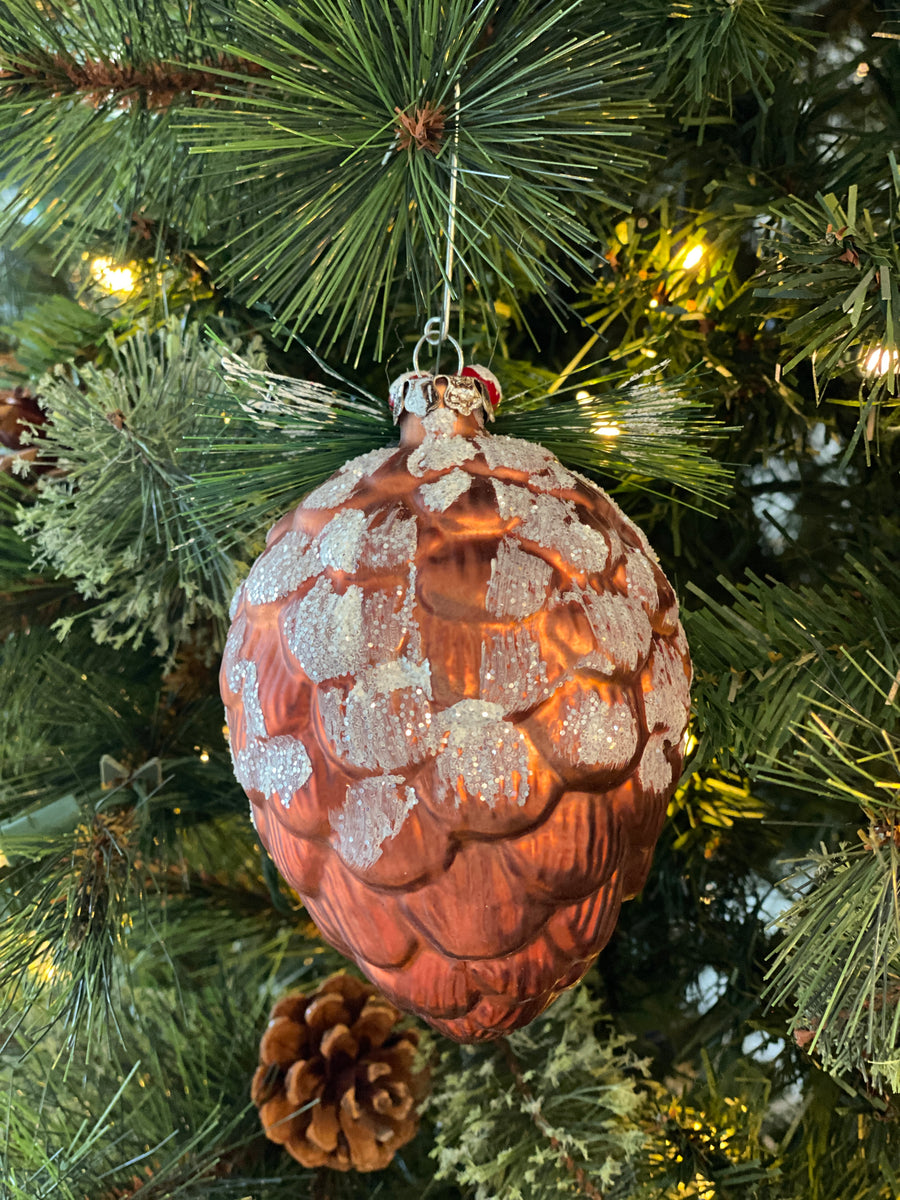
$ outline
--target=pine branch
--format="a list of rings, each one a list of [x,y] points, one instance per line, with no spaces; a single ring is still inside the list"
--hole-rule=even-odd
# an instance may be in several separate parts
[[[567,465],[624,481],[632,488],[655,491],[660,483],[676,486],[702,501],[717,503],[730,491],[730,469],[710,454],[711,446],[728,430],[707,414],[709,406],[695,377],[685,376],[668,379],[648,370],[636,376],[617,371],[580,377],[578,383],[556,390],[557,381],[534,392],[504,400],[492,431],[538,441]]]
[[[180,147],[175,127],[181,111],[196,104],[189,87],[219,77],[207,68],[221,59],[207,56],[206,41],[221,43],[231,22],[220,6],[201,0],[125,0],[121,3],[97,0],[75,5],[37,5],[28,0],[8,0],[0,17],[0,169],[10,198],[0,224],[7,237],[15,226],[17,246],[53,236],[57,265],[106,237],[116,258],[124,251],[135,215],[149,216],[158,222],[158,252],[171,225],[201,244],[216,214],[222,215],[222,197],[213,195],[199,163],[188,164],[187,150]],[[249,63],[243,68],[253,76],[257,69]]]
[[[880,702],[873,719],[848,699],[853,686],[823,687],[807,701],[815,707],[799,731],[793,759],[772,762],[764,775],[768,780],[831,795],[860,807],[867,827],[857,830],[860,844],[814,854],[790,888],[795,901],[778,922],[785,934],[769,972],[768,994],[773,1003],[797,1005],[790,1026],[800,1044],[818,1052],[825,1067],[837,1076],[859,1071],[878,1088],[896,1091],[900,1082],[900,730],[900,700],[890,689],[893,673],[872,660],[852,663],[848,675],[863,684]]]
[[[768,242],[761,247],[771,256],[763,268],[756,295],[777,302],[775,312],[787,322],[781,336],[785,349],[784,370],[789,371],[809,359],[820,388],[837,374],[856,366],[862,370],[865,386],[860,385],[858,439],[865,431],[868,416],[880,406],[893,407],[898,389],[897,368],[900,357],[900,299],[897,292],[900,261],[892,207],[885,204],[885,189],[872,197],[869,208],[864,205],[856,184],[850,185],[844,206],[834,194],[817,196],[817,208],[796,198],[771,207],[775,224]],[[900,198],[900,171],[892,151],[889,158],[893,207]]]
[[[458,157],[457,264],[452,283],[461,313],[471,284],[489,294],[495,280],[508,280],[510,258],[527,286],[542,295],[571,279],[571,263],[584,266],[593,240],[580,215],[588,200],[622,205],[622,186],[638,178],[646,157],[634,138],[648,109],[642,97],[636,55],[599,31],[578,29],[588,18],[582,6],[571,4],[552,11],[534,0],[514,0],[501,6],[349,0],[297,8],[272,1],[238,8],[236,40],[228,52],[255,62],[272,75],[265,93],[248,94],[251,77],[234,73],[235,110],[204,113],[187,130],[195,151],[227,156],[221,168],[223,189],[246,180],[249,217],[229,247],[225,275],[251,302],[265,298],[285,325],[296,331],[321,316],[320,339],[330,345],[345,332],[356,347],[373,329],[378,358],[404,276],[412,285],[419,312],[431,310],[441,280],[452,158]],[[406,122],[425,112],[441,114],[424,141],[408,137]]]
[[[155,336],[143,330],[120,345],[108,342],[116,371],[85,366],[72,376],[46,377],[41,384],[42,404],[50,418],[40,452],[52,458],[61,474],[39,481],[37,503],[22,513],[20,531],[35,542],[37,559],[71,578],[88,602],[95,640],[139,646],[149,639],[157,653],[170,656],[193,628],[211,623],[213,642],[221,634],[234,581],[232,564],[188,501],[185,485],[206,465],[204,451],[191,441],[218,407],[223,388],[217,373],[218,352],[201,345],[196,333],[173,320]],[[57,625],[64,634],[77,617],[65,617]]]
[[[696,128],[700,143],[708,126],[722,123],[732,116],[735,98],[741,91],[749,91],[764,106],[774,90],[778,75],[790,69],[802,51],[812,49],[812,42],[788,21],[797,13],[793,6],[771,2],[723,4],[717,0],[704,0],[700,3],[669,3],[653,0],[637,9],[635,26],[645,46],[660,51],[653,95],[671,108],[683,127]]]
[[[834,580],[800,588],[764,582],[751,573],[743,586],[719,579],[733,603],[724,606],[689,582],[688,587],[706,606],[683,614],[694,658],[694,732],[699,741],[694,764],[699,768],[714,758],[726,769],[757,774],[763,765],[758,752],[763,747],[766,763],[778,757],[813,705],[820,683],[839,691],[871,719],[882,703],[881,695],[854,668],[854,660],[882,663],[891,676],[900,668],[897,647],[900,642],[900,572],[896,563],[876,553],[871,569],[849,558]]]
[[[209,535],[233,546],[237,530],[260,532],[350,459],[397,441],[386,402],[368,394],[362,396],[252,368],[234,358],[225,358],[225,369],[233,396],[221,405],[229,439],[208,433],[205,445],[209,460],[221,464],[205,472],[189,490]],[[707,445],[725,431],[705,414],[705,402],[690,395],[696,384],[691,379],[653,380],[617,372],[580,380],[577,395],[547,395],[553,384],[552,376],[528,377],[534,388],[504,401],[492,432],[538,440],[568,465],[623,482],[633,489],[656,490],[657,484],[673,484],[706,501],[716,502],[729,488],[729,470],[707,453]],[[512,365],[511,378],[525,379]],[[505,377],[505,364],[493,364]]]
[[[646,1067],[628,1048],[628,1039],[612,1033],[601,1039],[594,1030],[598,1016],[584,990],[566,995],[527,1029],[509,1036],[512,1056],[502,1048],[453,1050],[444,1055],[434,1104],[442,1116],[436,1139],[437,1178],[454,1178],[479,1200],[507,1200],[526,1195],[532,1200],[549,1200],[560,1195],[628,1196],[636,1164],[645,1152],[644,1134],[638,1123],[643,1102],[634,1080]],[[534,1141],[535,1123],[542,1136]]]
[[[42,300],[26,309],[18,319],[0,328],[0,336],[9,339],[17,360],[24,373],[33,378],[39,377],[58,363],[77,358],[103,340],[111,325],[111,320],[89,310],[67,297],[54,296]]]
[[[386,401],[367,395],[360,397],[319,384],[272,374],[228,355],[224,360],[228,389],[222,398],[220,419],[213,425],[210,420],[197,432],[209,465],[189,491],[191,500],[211,537],[234,549],[237,529],[257,535],[349,460],[397,440]]]

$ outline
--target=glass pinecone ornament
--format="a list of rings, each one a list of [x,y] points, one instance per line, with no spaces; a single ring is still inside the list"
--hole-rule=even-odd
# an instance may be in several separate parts
[[[640,891],[681,765],[691,669],[674,594],[644,536],[605,494],[538,445],[485,432],[497,381],[481,367],[456,376],[403,375],[391,388],[391,403],[402,430],[400,447],[373,451],[350,462],[271,529],[266,548],[236,596],[221,677],[236,773],[247,792],[260,838],[327,938],[393,1000],[456,1040],[486,1041],[527,1023],[584,974],[613,931],[621,902]]]
[[[302,1165],[365,1172],[386,1168],[397,1150],[416,1136],[419,1106],[429,1090],[428,1070],[416,1068],[418,1034],[416,1030],[395,1028],[402,1014],[371,985],[343,973],[332,976],[312,995],[290,995],[278,1001],[271,1011],[269,1025],[260,1043],[260,1062],[250,1089],[268,1138],[283,1145]]]

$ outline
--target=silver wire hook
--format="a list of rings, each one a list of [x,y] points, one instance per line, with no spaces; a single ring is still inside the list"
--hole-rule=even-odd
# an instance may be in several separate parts
[[[448,342],[456,349],[458,357],[457,375],[462,373],[464,365],[464,358],[462,348],[456,339],[451,334],[441,338],[440,329],[441,318],[435,317],[426,322],[425,331],[416,345],[413,354],[413,369],[416,374],[420,374],[419,361],[419,355],[422,348],[426,344],[440,348],[444,342]],[[438,354],[434,374],[438,374],[439,358]]]

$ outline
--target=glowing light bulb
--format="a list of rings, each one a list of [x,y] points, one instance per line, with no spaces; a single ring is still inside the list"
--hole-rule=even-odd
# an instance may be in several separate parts
[[[886,375],[892,366],[896,369],[900,356],[896,350],[891,351],[880,345],[871,349],[864,360],[863,369],[867,375]]]
[[[110,293],[119,293],[126,294],[134,291],[136,282],[134,272],[129,266],[116,266],[110,258],[95,258],[91,264],[91,273],[101,288]]]
[[[593,430],[598,436],[609,437],[616,437],[620,435],[621,431],[620,427],[613,422],[601,420],[593,426]]]
[[[582,389],[576,392],[575,397],[576,401],[581,404],[589,403],[592,397],[588,391]]]
[[[658,308],[659,302],[656,298],[652,298],[649,302],[649,307],[652,309]]]
[[[705,246],[701,243],[697,243],[686,252],[683,262],[684,269],[691,269],[699,264],[705,252]]]

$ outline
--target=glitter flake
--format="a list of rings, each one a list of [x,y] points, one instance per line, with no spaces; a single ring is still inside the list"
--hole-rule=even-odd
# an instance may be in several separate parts
[[[304,501],[301,507],[308,509],[334,508],[348,499],[360,481],[383,465],[398,452],[398,448],[394,446],[368,452],[350,461],[334,476],[309,494]]]
[[[318,555],[309,549],[311,538],[301,531],[288,531],[273,545],[266,550],[255,563],[246,581],[246,593],[248,602],[255,605],[272,602],[287,596],[320,571],[321,567]]]
[[[471,440],[457,435],[437,439],[426,437],[420,446],[409,455],[407,466],[410,473],[415,476],[421,476],[431,471],[443,471],[460,466],[477,455],[477,448]]]
[[[523,807],[529,796],[528,777],[529,757],[527,741],[521,731],[503,719],[503,710],[499,705],[480,700],[463,700],[440,714],[433,722],[438,749],[437,772],[439,781],[455,799],[457,809],[465,795],[482,801],[494,810],[500,802]]]
[[[558,745],[571,764],[619,771],[627,765],[636,752],[638,730],[635,716],[629,705],[624,703],[609,704],[595,691],[577,694],[578,703],[569,705],[563,720]]]
[[[652,630],[646,613],[638,600],[612,592],[597,593],[591,589],[585,589],[576,597],[583,606],[598,644],[598,651],[609,658],[612,664],[632,673],[648,656],[651,644]]]
[[[433,483],[421,485],[419,490],[426,507],[437,512],[443,512],[469,489],[473,477],[465,471],[457,468]]]
[[[288,604],[279,617],[287,646],[310,680],[317,683],[330,678],[357,672],[366,664],[366,651],[363,638],[362,603],[363,595],[360,588],[351,585],[343,594],[336,593],[327,577],[321,577],[306,595]]]
[[[300,740],[286,735],[265,739],[248,740],[246,747],[235,755],[235,775],[246,790],[256,789],[272,800],[276,798],[287,809],[295,792],[307,782],[312,773],[312,767],[306,748]]]
[[[417,803],[416,792],[409,786],[402,790],[403,779],[397,775],[370,777],[347,786],[345,803],[341,809],[330,814],[330,824],[336,835],[336,848],[339,855],[348,865],[361,869],[371,867],[382,855],[384,843],[399,833],[407,816]]]
[[[499,617],[527,617],[538,611],[544,605],[553,574],[553,568],[541,558],[519,548],[515,541],[507,538],[501,541],[491,567],[491,577],[486,596],[485,605],[488,612]]]
[[[430,669],[427,661],[420,665],[401,660],[367,669],[346,696],[341,689],[321,690],[318,694],[318,705],[326,736],[348,762],[358,767],[394,769],[420,761],[428,754],[432,718]]]
[[[481,696],[488,702],[488,707],[496,705],[501,712],[508,714],[529,709],[546,699],[552,690],[548,682],[541,646],[534,634],[527,626],[514,626],[485,637],[482,648],[479,688]]]
[[[644,694],[644,705],[647,728],[652,731],[661,725],[671,742],[677,744],[686,726],[690,710],[689,685],[684,672],[679,650],[668,642],[655,642],[649,673],[649,686]]]
[[[547,490],[551,488],[570,489],[576,486],[576,478],[563,467],[555,456],[540,445],[520,439],[499,435],[489,435],[475,439],[490,469],[504,468],[521,472],[529,476],[529,482],[538,489]]]

